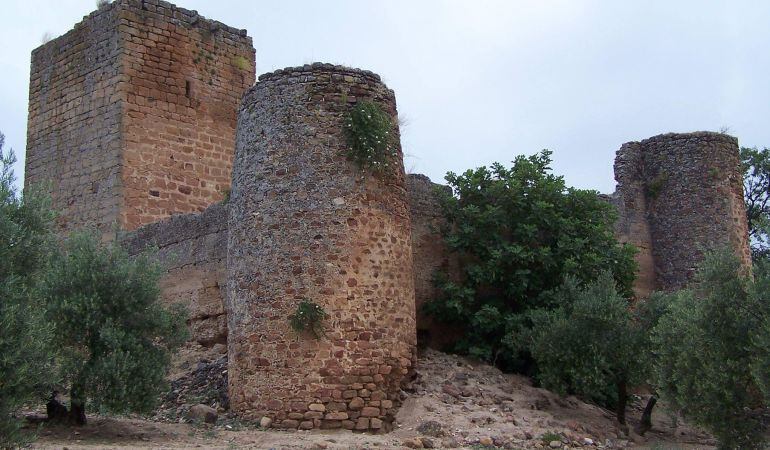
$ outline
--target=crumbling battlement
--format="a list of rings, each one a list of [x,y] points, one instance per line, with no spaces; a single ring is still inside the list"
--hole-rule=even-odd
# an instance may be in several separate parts
[[[664,134],[641,141],[624,144],[617,153],[615,164],[615,174],[618,185],[614,196],[620,212],[618,231],[620,240],[636,245],[640,250],[638,257],[640,268],[636,289],[638,295],[645,295],[654,290],[673,290],[685,286],[694,273],[705,251],[726,247],[733,249],[746,265],[750,266],[747,222],[742,187],[742,176],[737,139],[721,133],[697,132]]]
[[[192,339],[205,346],[227,342],[226,318],[224,312],[224,298],[226,279],[227,220],[228,210],[226,205],[217,203],[198,214],[177,215],[124,234],[121,241],[132,256],[149,249],[165,271],[160,284],[163,301],[167,304],[181,303],[189,310],[188,322]]]
[[[34,50],[32,54],[25,184],[50,182],[50,193],[63,230],[96,225],[106,234],[114,224],[130,230],[175,214],[201,211],[221,198],[229,187],[237,106],[244,91],[254,83],[254,48],[246,33],[160,0],[116,0],[85,17],[74,29]]]
[[[400,399],[400,384],[412,364],[416,345],[414,291],[410,222],[398,128],[394,128],[396,147],[392,172],[380,177],[364,171],[345,157],[344,121],[353,104],[363,99],[375,102],[397,122],[395,95],[372,73],[325,64],[313,64],[266,75],[245,95],[239,116],[229,218],[227,314],[228,318],[229,390],[232,409],[248,418],[272,417],[275,426],[286,428],[342,428],[364,430],[388,429]],[[312,300],[329,314],[321,340],[292,330],[288,319],[303,299]]]

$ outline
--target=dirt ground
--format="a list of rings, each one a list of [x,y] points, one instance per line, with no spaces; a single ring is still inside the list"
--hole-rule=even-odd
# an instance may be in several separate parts
[[[504,374],[495,368],[455,356],[428,350],[418,360],[417,374],[396,417],[395,428],[391,433],[375,435],[339,430],[290,432],[260,429],[256,426],[243,424],[222,414],[216,425],[184,423],[182,418],[156,414],[155,419],[91,417],[88,426],[77,428],[48,426],[40,430],[32,449],[129,449],[136,448],[285,449],[312,448],[320,449],[407,448],[643,448],[666,449],[711,449],[715,443],[707,434],[688,426],[665,410],[665,405],[657,406],[653,416],[653,429],[641,437],[634,432],[646,399],[637,397],[629,406],[629,434],[618,428],[611,412],[572,397],[562,398],[548,391],[534,387],[529,379],[515,375]]]

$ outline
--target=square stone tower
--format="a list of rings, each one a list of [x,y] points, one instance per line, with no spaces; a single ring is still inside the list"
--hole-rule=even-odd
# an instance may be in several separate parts
[[[246,33],[160,0],[117,0],[91,13],[67,33],[45,44],[32,52],[25,185],[39,184],[49,189],[62,231],[84,226],[96,226],[105,234],[115,225],[127,231],[174,214],[200,211],[221,199],[229,189],[237,111],[242,94],[255,82],[255,51]]]

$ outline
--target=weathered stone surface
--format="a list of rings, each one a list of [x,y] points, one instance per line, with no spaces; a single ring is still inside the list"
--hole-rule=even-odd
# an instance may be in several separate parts
[[[406,177],[412,227],[411,231],[414,267],[415,298],[418,341],[419,345],[440,348],[452,343],[458,335],[457,330],[437,322],[422,312],[423,305],[436,298],[438,291],[433,279],[436,272],[441,271],[455,277],[459,274],[457,257],[451,254],[445,244],[441,229],[446,222],[440,202],[440,196],[451,191],[450,187],[432,182],[427,176],[419,174],[411,174]]]
[[[218,416],[217,411],[213,408],[203,404],[197,404],[190,408],[188,416],[191,420],[200,422],[211,423],[216,423]]]
[[[617,153],[615,164],[615,175],[618,185],[612,200],[619,210],[618,236],[621,240],[636,245],[641,251],[637,256],[640,268],[635,288],[637,295],[643,298],[653,290],[671,290],[683,287],[692,277],[705,251],[728,246],[739,256],[746,266],[750,266],[747,223],[743,196],[738,144],[735,138],[721,133],[698,132],[664,134],[641,141],[624,144]]]
[[[166,272],[160,283],[162,299],[166,304],[180,303],[186,306],[189,314],[188,319],[192,339],[206,346],[227,343],[227,326],[223,300],[226,278],[227,206],[222,204],[215,204],[199,214],[177,215],[124,234],[120,241],[131,255],[135,255],[149,248],[156,248],[155,257]]]
[[[130,230],[177,213],[198,212],[220,199],[229,186],[237,107],[243,92],[253,84],[255,74],[253,41],[242,32],[165,2],[161,8],[156,1],[117,0],[87,16],[70,31],[36,49],[32,54],[25,179],[26,186],[50,181],[53,207],[60,211],[59,224],[63,231],[88,225],[98,227],[108,238],[114,225]]]
[[[392,173],[380,177],[365,172],[345,157],[344,120],[356,101],[368,98],[397,120],[394,94],[370,72],[315,64],[264,75],[243,99],[239,117],[229,220],[227,313],[229,333],[231,408],[247,418],[261,410],[276,418],[285,413],[288,402],[324,403],[327,412],[319,425],[325,428],[349,427],[354,417],[346,405],[363,403],[360,415],[392,421],[392,415],[385,415],[373,402],[398,400],[401,380],[412,363],[416,339],[410,220],[400,145],[396,145]],[[330,317],[324,322],[325,334],[318,340],[291,330],[288,319],[303,298],[321,305]],[[270,407],[274,399],[283,400],[283,408]],[[371,400],[371,393],[377,391],[379,400]],[[398,144],[398,128],[392,129]]]

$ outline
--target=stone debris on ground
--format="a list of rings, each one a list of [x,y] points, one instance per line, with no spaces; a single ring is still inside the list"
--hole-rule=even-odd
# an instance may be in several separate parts
[[[190,417],[192,407],[199,404],[213,409],[215,413],[227,411],[229,404],[227,386],[227,355],[221,355],[216,359],[205,358],[196,363],[191,371],[171,381],[170,390],[163,398],[160,406],[156,412],[154,419],[161,421],[167,421],[176,422]]]
[[[194,363],[190,354],[183,365],[188,367],[186,374],[179,371],[172,383],[172,388],[152,421],[135,418],[96,418],[76,436],[67,428],[55,428],[44,431],[32,448],[60,449],[64,443],[69,448],[111,448],[226,448],[327,449],[377,448],[569,449],[574,448],[600,449],[652,448],[710,449],[716,443],[710,436],[685,424],[680,417],[673,416],[661,405],[653,414],[654,428],[642,437],[632,431],[637,426],[646,398],[636,398],[628,408],[628,433],[618,426],[612,412],[572,397],[563,398],[546,390],[535,387],[530,379],[519,375],[505,374],[493,367],[464,358],[428,349],[420,355],[410,382],[404,386],[402,406],[396,415],[393,432],[376,434],[338,430],[306,431],[285,431],[273,429],[268,417],[256,423],[245,423],[224,410],[227,372],[226,357],[215,358],[217,353],[205,348],[204,358]],[[219,414],[215,424],[188,419],[190,413],[205,406]]]

